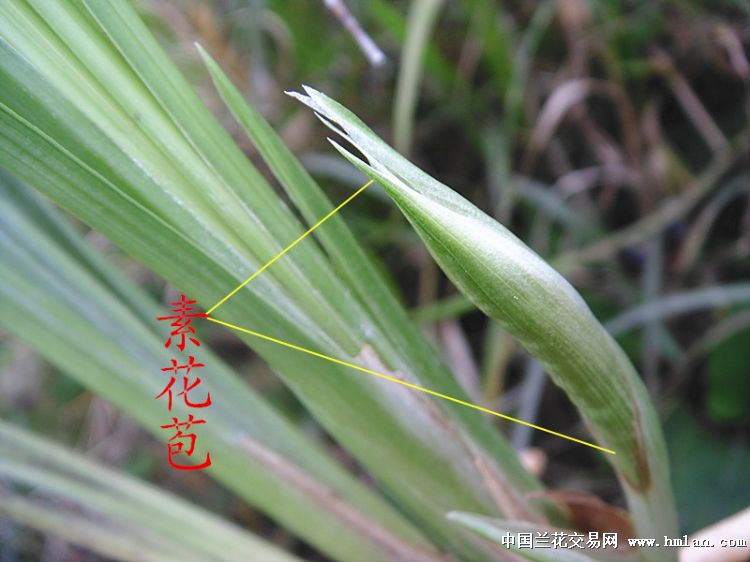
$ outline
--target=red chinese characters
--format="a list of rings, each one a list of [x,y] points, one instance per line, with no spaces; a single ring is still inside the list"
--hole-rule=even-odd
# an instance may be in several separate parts
[[[174,315],[160,317],[156,318],[160,321],[172,320],[171,325],[174,329],[165,343],[165,348],[170,348],[174,339],[180,340],[176,345],[180,351],[184,351],[186,344],[187,339],[196,346],[200,347],[200,342],[189,335],[195,333],[195,329],[191,325],[192,319],[197,317],[202,318],[208,317],[206,313],[196,313],[191,305],[197,302],[194,300],[187,300],[184,294],[180,294],[180,300],[172,303]]]
[[[186,433],[192,425],[205,424],[205,420],[195,420],[192,414],[188,414],[188,420],[180,422],[177,417],[172,418],[172,423],[160,426],[164,429],[174,428],[175,432],[173,436],[168,440],[168,458],[170,466],[176,469],[183,470],[200,470],[206,468],[211,465],[210,452],[207,452],[204,462],[198,465],[184,465],[176,464],[173,457],[183,453],[187,456],[192,456],[196,444],[197,436],[193,433]],[[187,449],[184,449],[186,440],[188,444]]]
[[[162,368],[162,372],[168,372],[170,377],[164,388],[154,399],[166,398],[168,411],[172,411],[175,398],[182,401],[187,408],[205,408],[212,404],[210,392],[206,392],[201,399],[196,396],[202,395],[200,387],[202,382],[201,378],[192,371],[202,369],[206,365],[196,361],[195,356],[189,355],[186,363],[182,364],[176,359],[172,357],[170,366]],[[184,464],[175,460],[180,457],[192,457],[197,439],[196,434],[189,431],[192,426],[206,423],[205,419],[197,419],[189,413],[187,420],[181,421],[176,417],[172,417],[172,423],[160,426],[164,429],[173,429],[173,435],[168,439],[167,448],[169,465],[176,469],[183,470],[201,470],[211,465],[210,452],[206,453],[205,460],[199,464]],[[205,313],[193,312],[196,300],[188,300],[182,293],[179,300],[173,303],[172,315],[157,317],[159,321],[171,321],[172,330],[164,346],[168,349],[173,345],[182,352],[189,343],[200,348],[200,343],[194,336],[195,330],[191,325],[193,318],[207,318]]]
[[[184,369],[185,371],[182,375],[182,389],[177,396],[183,397],[185,405],[189,407],[199,408],[203,408],[211,405],[211,399],[210,392],[207,393],[204,401],[200,403],[191,402],[187,394],[201,384],[201,378],[196,376],[192,383],[188,374],[195,368],[201,368],[205,366],[204,364],[195,362],[195,358],[191,354],[186,365],[178,365],[175,359],[171,360],[173,366],[162,368],[162,371],[171,371],[173,374],[163,391],[155,397],[158,399],[166,395],[168,400],[168,410],[171,411],[173,402],[173,386],[175,385],[179,371]]]

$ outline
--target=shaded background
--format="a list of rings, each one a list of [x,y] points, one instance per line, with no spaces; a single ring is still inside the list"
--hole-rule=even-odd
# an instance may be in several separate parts
[[[741,0],[718,2],[456,1],[349,0],[345,3],[376,47],[362,50],[337,14],[321,1],[140,2],[142,16],[210,107],[260,167],[264,169],[216,95],[192,43],[203,43],[248,98],[274,125],[335,200],[344,198],[364,179],[329,148],[324,126],[283,92],[307,83],[341,101],[418,165],[496,217],[547,260],[575,259],[571,280],[597,315],[614,333],[644,377],[664,421],[682,530],[688,534],[750,505],[750,432],[750,192],[748,146],[750,3]],[[346,219],[357,235],[382,260],[403,300],[481,403],[546,427],[572,433],[580,423],[574,408],[514,342],[455,293],[399,212],[376,190],[370,190],[346,208]],[[312,559],[324,559],[205,477],[182,478],[163,463],[163,446],[77,383],[36,357],[25,345],[0,332],[0,415],[88,451],[91,455],[189,497]],[[544,479],[558,488],[576,487],[621,504],[616,482],[590,451],[519,426],[500,425],[518,449],[534,451]],[[255,386],[313,435],[327,438],[275,376],[226,330],[202,335]],[[98,560],[93,555],[2,521],[0,525],[0,560]],[[117,261],[123,272],[166,303],[175,293],[145,269],[124,256],[98,233],[88,232],[89,241]],[[331,451],[346,460],[346,454],[331,443]]]

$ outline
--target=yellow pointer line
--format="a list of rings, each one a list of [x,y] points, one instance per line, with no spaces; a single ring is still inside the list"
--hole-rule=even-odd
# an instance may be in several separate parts
[[[370,180],[344,201],[320,220],[264,265],[227,295],[209,309],[206,313],[209,314],[215,310],[224,303],[242,288],[259,275],[289,251],[318,227],[358,195],[365,189],[375,181]]]
[[[385,374],[381,373],[302,347],[256,332],[214,318],[208,317],[207,320],[224,326],[304,353],[378,377],[467,407],[511,421],[531,428],[611,454],[616,454],[614,450],[608,449],[531,423],[452,397],[399,379]]]

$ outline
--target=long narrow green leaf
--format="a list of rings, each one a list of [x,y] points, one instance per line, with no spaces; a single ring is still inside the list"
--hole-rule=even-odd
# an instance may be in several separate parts
[[[353,114],[326,96],[306,87],[307,96],[296,95],[368,158],[369,165],[336,144],[339,151],[362,170],[380,182],[424,240],[429,250],[453,282],[481,309],[499,322],[535,356],[576,405],[588,427],[599,443],[618,454],[605,456],[616,470],[626,493],[637,529],[645,534],[669,535],[677,531],[665,447],[658,419],[643,384],[624,353],[594,317],[582,299],[569,283],[509,231],[452,190],[418,169],[378,138]]]
[[[93,463],[71,451],[0,421],[0,475],[5,481],[23,485],[65,502],[47,505],[43,514],[18,498],[0,497],[0,513],[17,514],[22,522],[46,530],[120,560],[164,559],[177,561],[190,560],[197,562],[208,559],[220,562],[242,562],[256,559],[271,562],[292,562],[297,559],[276,547],[241,530],[202,509],[157,488]],[[55,513],[74,518],[79,510],[83,513],[81,524],[88,524],[95,532],[75,533],[70,524],[52,526]],[[122,546],[112,543],[113,536],[119,536]]]
[[[371,317],[377,320],[377,325],[387,327],[381,336],[387,340],[389,346],[383,353],[384,357],[394,355],[389,349],[396,350],[397,356],[407,359],[398,368],[407,371],[426,374],[426,381],[433,387],[450,376],[434,350],[414,328],[407,315],[363,251],[340,216],[332,216],[324,227],[316,233],[323,247],[335,261],[338,269]],[[205,63],[220,94],[239,122],[244,128],[275,175],[307,220],[312,223],[328,212],[332,205],[320,188],[283,143],[280,137],[260,115],[256,110],[246,103],[237,89],[205,51],[199,48]],[[512,475],[516,467],[505,460],[505,467]],[[474,423],[468,427],[476,432],[486,429]],[[476,422],[475,418],[464,418],[464,423]],[[454,386],[448,392],[461,392]],[[507,451],[503,451],[505,459],[509,456]],[[377,329],[373,327],[368,330],[372,333]]]
[[[219,93],[237,120],[243,127],[274,174],[309,224],[313,224],[328,213],[333,206],[329,199],[301,164],[286,146],[281,138],[253,107],[246,103],[241,94],[207,52],[198,44],[199,51]],[[354,238],[342,217],[338,214],[327,219],[325,227],[315,232],[323,247],[335,261],[339,273],[349,280],[349,284],[371,316],[377,318],[381,324],[388,324],[391,329],[388,334],[393,344],[403,343],[402,353],[406,353],[408,349],[419,349],[425,357],[435,357],[423,339],[415,336],[416,332],[408,326],[408,318],[369,259]],[[440,368],[436,362],[430,367]]]
[[[394,479],[401,480],[408,470],[398,464],[415,461],[415,452],[412,448],[402,462],[382,464],[383,458],[394,459],[405,454],[391,438],[401,430],[389,419],[374,424],[361,416],[362,412],[372,412],[383,406],[363,395],[341,390],[350,380],[351,373],[347,370],[322,366],[319,362],[298,358],[272,345],[253,342],[254,346],[279,372],[292,373],[313,393],[322,413],[319,417],[330,424],[338,433],[347,432],[350,441],[358,442],[369,451],[373,458],[373,465],[391,474]],[[224,288],[233,286],[235,281],[218,270],[207,268],[198,249],[194,252],[179,250],[186,242],[183,238],[147,213],[127,214],[121,205],[109,201],[103,196],[99,199],[73,197],[74,208],[128,249],[136,248],[135,253],[178,283],[189,293],[205,297],[207,289],[223,282]],[[88,186],[87,193],[104,195],[111,186],[81,167],[70,163],[66,158],[56,160],[54,166],[43,166],[44,162],[50,163],[55,146],[40,144],[42,151],[26,164],[20,161],[18,170],[32,177],[43,187],[64,187],[75,193],[83,186]],[[310,513],[309,517],[299,517],[305,511],[273,498],[268,492],[287,489],[283,482],[258,484],[260,477],[250,478],[244,464],[246,455],[242,455],[244,461],[227,467],[227,474],[245,494],[258,494],[267,496],[266,506],[254,500],[294,529],[302,522],[311,528],[324,527],[326,518]],[[247,292],[233,302],[231,319],[236,323],[253,317],[255,326],[269,333],[278,334],[284,323],[262,299],[256,299],[253,292]],[[69,335],[82,328],[60,325],[48,332],[54,345],[48,348],[51,354],[60,351],[60,356],[77,361],[84,353],[80,342],[99,341],[94,348],[104,354],[115,334],[111,334],[106,338],[99,332],[74,338],[70,345],[63,344],[63,339],[53,338],[54,334]],[[338,533],[335,542],[330,541],[331,533],[326,533],[320,548],[344,552],[350,549],[361,557],[362,551],[343,540],[344,536]],[[124,403],[137,403],[145,395],[154,395],[158,390],[152,389],[133,395],[123,382],[111,393]],[[43,290],[36,294],[29,291],[25,280],[17,279],[15,285],[28,300],[26,304],[32,310],[50,294]],[[96,382],[112,361],[103,356],[90,371],[92,380],[86,382],[99,392],[105,392]],[[134,371],[147,376],[141,356],[122,358],[117,359],[125,372]],[[289,339],[315,348],[314,332],[304,332],[297,328],[286,332]],[[241,443],[225,443],[221,454],[226,460]],[[459,488],[465,485],[459,480],[435,476],[436,481]],[[431,503],[441,490],[437,487],[432,494],[421,496],[424,502]],[[3,317],[21,316],[28,317],[30,310],[23,308]],[[241,442],[242,432],[229,431],[220,436],[224,439],[238,437]],[[141,420],[144,425],[157,428],[159,419]],[[378,434],[377,439],[361,440],[361,432]],[[416,465],[428,466],[435,461],[419,460]],[[341,417],[356,420],[356,424],[339,422]],[[162,358],[153,364],[152,375],[157,365],[163,365],[166,359]],[[227,396],[239,396],[235,389],[227,390]],[[393,525],[394,530],[406,530],[409,526]],[[12,147],[19,147],[24,143],[13,140]],[[106,220],[106,216],[119,218],[121,222]],[[64,311],[56,311],[53,316],[64,317]],[[234,411],[242,411],[248,407],[240,405]],[[50,195],[59,195],[61,191],[53,190]],[[7,126],[2,132],[7,133],[13,130]],[[154,232],[160,232],[161,239],[154,237]],[[24,327],[20,323],[13,327],[19,330]],[[139,415],[144,416],[146,411],[138,410]],[[408,480],[401,484],[406,488]]]
[[[184,551],[176,553],[152,537],[145,537],[136,533],[129,535],[123,529],[105,525],[100,521],[94,522],[82,516],[63,512],[46,506],[42,507],[22,496],[0,496],[0,515],[42,532],[56,535],[68,541],[87,548],[111,559],[129,562],[175,562],[180,559],[189,562],[199,562]]]
[[[444,0],[412,0],[409,11],[406,36],[396,87],[394,102],[393,121],[394,141],[396,146],[403,152],[409,152],[413,134],[414,116],[422,73],[422,61],[425,48]]]
[[[125,411],[161,440],[165,437],[159,427],[168,417],[164,405],[153,400],[163,386],[160,369],[169,364],[169,356],[163,347],[163,329],[154,321],[159,309],[121,278],[118,291],[101,282],[111,267],[88,249],[20,184],[2,173],[0,181],[0,325],[29,342],[48,359]],[[208,472],[248,501],[268,512],[295,532],[341,560],[380,560],[395,548],[413,556],[414,560],[431,560],[432,553],[417,532],[387,504],[365,488],[298,433],[208,350],[201,349],[200,359],[205,365],[200,376],[215,399],[199,437],[205,449],[212,451],[214,463]],[[135,294],[139,311],[134,313],[126,294]],[[326,501],[335,495],[338,499],[333,503]]]
[[[0,162],[208,308],[303,232],[303,228],[198,101],[125,1],[55,3],[15,0],[0,4]],[[523,494],[541,485],[522,469],[511,449],[483,417],[464,408],[438,403],[410,391],[246,336],[248,343],[280,374],[320,423],[374,475],[389,496],[438,543],[466,558],[485,554],[473,537],[444,524],[443,513],[454,508],[491,515],[512,513],[533,519],[545,517]],[[309,238],[216,311],[220,319],[378,370],[388,371],[440,392],[461,397],[461,389],[440,362],[418,350],[405,351],[390,344],[388,324],[371,316],[345,278],[339,277],[319,247]],[[502,491],[500,498],[488,490]]]

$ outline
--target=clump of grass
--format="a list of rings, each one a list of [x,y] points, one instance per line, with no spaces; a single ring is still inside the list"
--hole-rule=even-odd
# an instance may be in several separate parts
[[[616,21],[618,6],[587,8],[583,2],[546,3],[513,19],[478,0],[467,2],[472,24],[455,69],[429,40],[443,2],[417,0],[405,20],[383,1],[367,2],[367,11],[406,44],[395,104],[395,140],[402,152],[419,145],[414,126],[421,78],[468,100],[446,111],[466,126],[473,151],[487,158],[493,218],[393,150],[347,109],[311,87],[296,95],[353,148],[338,151],[385,190],[461,295],[419,311],[422,319],[442,321],[478,307],[491,318],[483,398],[494,402],[503,384],[499,376],[517,341],[567,394],[587,428],[574,432],[617,454],[596,453],[613,468],[627,500],[629,516],[598,501],[596,508],[619,517],[640,536],[676,536],[677,526],[664,439],[656,411],[633,365],[565,277],[646,242],[648,254],[640,288],[647,302],[610,323],[613,331],[644,326],[644,370],[653,389],[659,354],[680,355],[662,321],[673,313],[748,300],[746,283],[661,298],[662,241],[649,240],[691,213],[718,183],[724,186],[693,227],[677,263],[687,273],[698,261],[699,250],[725,205],[743,193],[741,181],[728,181],[748,140],[746,133],[735,138],[718,126],[666,52],[639,66],[626,58],[641,47],[582,33],[599,17]],[[277,182],[270,182],[212,117],[127,2],[9,0],[0,6],[0,164],[109,239],[160,277],[210,307],[334,207],[324,191],[205,50],[198,49],[216,89]],[[503,435],[476,412],[248,337],[244,342],[272,367],[312,417],[376,484],[368,487],[318,441],[294,425],[216,356],[208,354],[206,379],[216,403],[205,437],[217,460],[209,476],[332,559],[344,561],[535,560],[533,553],[500,551],[493,545],[506,530],[574,529],[578,522],[564,494],[548,489],[525,468]],[[55,364],[155,433],[161,412],[152,401],[164,355],[152,299],[122,277],[17,180],[3,174],[0,203],[0,322]],[[338,214],[306,240],[218,310],[217,317],[465,401],[470,399],[462,386],[392,292],[390,281]],[[287,560],[292,558],[271,545],[157,491],[105,471],[29,436],[2,424],[0,475],[12,482],[12,496],[0,496],[0,511],[19,521],[119,559],[186,560],[191,558]],[[669,151],[649,108],[640,111],[627,94],[628,80],[657,71],[709,151],[705,168],[695,175]],[[599,177],[605,201],[613,184],[635,181],[680,193],[659,207],[642,193],[644,214],[615,234],[586,197],[593,191]],[[536,54],[548,52],[551,29],[566,46],[565,63],[551,81],[533,67]],[[192,533],[190,547],[152,533],[164,517],[178,516]],[[39,487],[102,519],[39,505],[26,487]],[[585,158],[567,154],[557,135],[571,126],[585,141]],[[604,99],[606,117],[619,123],[611,136],[583,108],[593,99]],[[520,207],[531,207],[530,246],[509,230]],[[472,110],[490,113],[498,93],[503,105],[503,117],[477,131]],[[668,173],[647,168],[644,147],[669,160]],[[723,38],[734,69],[742,69],[742,55],[726,29]],[[676,553],[654,549],[630,554],[645,560],[671,560]],[[431,265],[423,285],[436,295],[438,272]],[[585,67],[594,60],[607,79],[589,79]],[[664,23],[659,9],[646,14],[656,29]],[[625,293],[633,288],[613,274]],[[601,36],[620,32],[603,26]],[[491,83],[474,89],[472,79]],[[474,40],[486,48],[478,57]],[[255,28],[253,45],[263,43]]]

